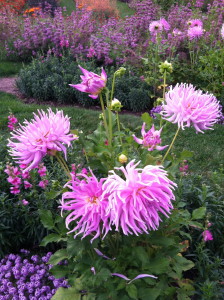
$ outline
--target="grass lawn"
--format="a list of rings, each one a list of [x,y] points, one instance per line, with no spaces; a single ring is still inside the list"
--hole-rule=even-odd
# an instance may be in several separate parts
[[[224,141],[224,125],[214,125],[214,130],[208,130],[203,134],[196,134],[193,128],[188,128],[183,131],[181,131],[175,142],[173,150],[174,153],[185,150],[193,151],[194,153],[192,166],[190,166],[190,170],[199,174],[209,175],[209,172],[213,171],[221,167],[224,161],[224,153],[223,149]],[[1,113],[0,134],[5,134],[7,127],[7,119],[9,108],[14,113],[21,123],[25,119],[32,119],[32,112],[41,108],[46,109],[50,106],[48,105],[26,104],[21,102],[14,96],[4,93],[0,93],[0,109]],[[71,118],[71,128],[81,130],[87,134],[93,131],[96,127],[99,120],[99,111],[69,106],[59,107],[59,109],[63,109],[65,113]],[[126,114],[120,116],[121,121],[132,130],[135,131],[137,136],[140,137],[140,127],[142,123],[140,116],[136,116],[132,114]],[[174,136],[177,127],[170,123],[170,136]],[[170,143],[172,139],[163,139],[163,145]]]
[[[20,70],[21,69],[23,68],[24,64],[23,62],[17,62],[4,60],[0,60],[0,77],[5,77],[16,76]]]

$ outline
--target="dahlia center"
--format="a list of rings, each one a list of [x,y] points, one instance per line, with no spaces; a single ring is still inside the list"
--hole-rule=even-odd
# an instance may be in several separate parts
[[[89,203],[92,204],[98,204],[98,200],[99,198],[95,196],[91,197],[89,197],[85,200]]]

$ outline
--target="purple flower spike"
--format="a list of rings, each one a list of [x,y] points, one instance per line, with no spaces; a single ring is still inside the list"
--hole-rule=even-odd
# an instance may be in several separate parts
[[[143,139],[140,139],[133,135],[134,140],[139,144],[143,145],[144,147],[148,148],[148,151],[158,150],[160,151],[168,147],[168,145],[164,146],[159,146],[157,145],[161,143],[160,134],[161,136],[162,127],[159,131],[155,130],[154,125],[152,127],[148,132],[145,132],[145,124],[144,122],[142,127],[141,132]]]
[[[106,85],[107,79],[107,75],[103,68],[100,76],[83,68],[80,65],[79,67],[85,76],[81,75],[82,83],[80,84],[68,84],[72,87],[82,92],[89,93],[89,97],[90,97],[93,99],[97,99],[101,91]]]
[[[95,252],[100,256],[106,259],[112,259],[104,255],[101,251],[96,248],[94,248]]]

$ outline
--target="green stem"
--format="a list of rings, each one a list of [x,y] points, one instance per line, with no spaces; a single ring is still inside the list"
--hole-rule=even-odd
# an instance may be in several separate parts
[[[67,164],[61,156],[59,152],[57,152],[55,156],[57,159],[59,163],[63,169],[65,173],[68,177],[70,180],[71,178],[70,171],[67,165]]]
[[[166,70],[164,71],[163,80],[163,102],[165,102],[165,95],[166,81]],[[160,129],[162,126],[163,120],[161,116],[160,121]]]
[[[172,141],[165,155],[162,160],[162,164],[164,162],[172,147],[175,141],[180,129],[180,128],[179,126]]]
[[[119,116],[118,112],[116,112],[116,115],[117,119],[116,117],[117,121],[117,125],[119,133],[121,133],[120,127],[120,123]],[[120,135],[120,142],[122,146],[122,139]]]
[[[103,115],[103,119],[104,125],[106,132],[106,134],[109,142],[109,135],[107,123],[105,110],[103,100],[101,92],[100,94],[100,101]]]
[[[116,76],[114,72],[112,84],[111,95],[110,100],[110,104],[111,106],[111,101],[112,103],[114,93],[115,81]]]

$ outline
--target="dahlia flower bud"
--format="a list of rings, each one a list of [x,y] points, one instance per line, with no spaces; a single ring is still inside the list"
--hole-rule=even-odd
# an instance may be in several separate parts
[[[128,159],[126,155],[125,154],[121,154],[118,159],[121,164],[122,164],[126,163]]]
[[[80,84],[68,84],[72,87],[75,88],[80,91],[83,92],[89,93],[89,95],[87,95],[93,99],[97,99],[102,90],[106,85],[107,79],[107,75],[103,68],[100,76],[83,68],[80,65],[79,67],[85,76],[81,75],[82,83]]]
[[[123,107],[121,103],[118,99],[114,98],[111,103],[111,110],[117,111],[121,111],[119,110]]]
[[[161,63],[159,66],[159,70],[162,75],[163,73],[164,75],[165,71],[169,73],[172,73],[173,69],[171,62],[170,64],[166,59],[165,62]]]

